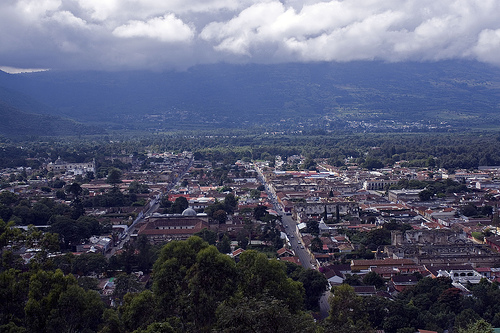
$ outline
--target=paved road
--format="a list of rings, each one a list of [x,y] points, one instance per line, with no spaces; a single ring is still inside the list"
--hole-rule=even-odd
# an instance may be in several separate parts
[[[301,242],[299,237],[296,231],[296,224],[292,217],[288,215],[282,215],[282,222],[286,232],[290,240],[291,246],[294,251],[299,258],[303,267],[307,269],[315,269],[315,266],[313,264],[315,262],[308,251],[306,250]]]
[[[299,258],[302,266],[307,269],[316,269],[315,265],[316,263],[314,259],[308,251],[304,247],[296,231],[296,224],[290,215],[286,215],[281,209],[280,205],[278,204],[277,199],[270,186],[266,182],[261,170],[256,165],[256,170],[257,170],[259,179],[265,187],[268,198],[273,204],[273,208],[281,215],[282,219],[282,223],[285,228],[285,231],[290,241],[291,246],[295,253]]]
[[[327,318],[329,314],[330,308],[328,301],[328,300],[331,293],[328,289],[328,291],[325,291],[325,292],[320,299],[319,306],[320,304],[320,308],[321,318],[323,319]]]
[[[282,210],[276,199],[275,195],[266,182],[260,169],[257,168],[260,180],[265,186],[269,199],[273,204],[274,209],[282,216],[282,223],[290,240],[291,246],[300,260],[303,267],[307,269],[316,269],[316,262],[309,252],[305,249],[301,243],[296,230],[296,223],[290,215],[286,215]],[[330,308],[328,300],[331,293],[329,290],[324,292],[319,302],[321,317],[323,319],[327,318],[329,314]]]

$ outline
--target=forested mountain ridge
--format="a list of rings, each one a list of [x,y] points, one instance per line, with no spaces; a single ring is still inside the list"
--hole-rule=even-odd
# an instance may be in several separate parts
[[[53,115],[29,113],[20,110],[5,103],[4,101],[0,100],[0,135],[21,137],[34,136],[52,136],[85,135],[102,133],[98,128],[81,124],[73,120],[67,119]]]
[[[371,62],[252,65],[217,64],[196,66],[182,72],[150,72],[140,71],[118,72],[64,72],[52,71],[13,75],[0,75],[0,86],[29,97],[49,107],[44,110],[84,122],[105,123],[110,127],[152,129],[200,129],[226,127],[263,127],[267,129],[292,129],[303,128],[342,129],[358,131],[409,131],[450,130],[467,127],[484,128],[498,127],[500,123],[500,68],[470,61],[443,61],[424,63],[393,63]]]

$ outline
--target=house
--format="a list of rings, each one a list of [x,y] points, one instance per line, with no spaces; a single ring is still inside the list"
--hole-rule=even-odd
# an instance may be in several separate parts
[[[413,275],[396,275],[391,278],[389,285],[392,287],[398,292],[402,292],[405,289],[412,286],[417,285],[418,281],[417,277]]]
[[[324,274],[328,281],[331,286],[333,285],[337,285],[342,284],[345,278],[345,274],[350,273],[351,273],[350,266],[351,265],[345,264],[339,264],[335,265],[321,266],[319,269],[320,272]]]
[[[345,277],[341,272],[334,270],[326,270],[324,274],[330,286],[334,285],[338,285],[342,284],[345,278]]]
[[[290,262],[294,263],[298,265],[302,265],[301,264],[299,257],[295,256],[289,256],[287,257],[280,257],[279,260],[284,261]]]
[[[426,269],[431,273],[431,277],[435,278],[440,277],[448,277],[455,283],[465,284],[468,283],[476,284],[480,282],[482,275],[475,270],[472,266],[468,264],[462,265],[444,265],[426,266]]]
[[[491,267],[477,267],[476,270],[482,276],[489,279],[490,278],[493,276]]]
[[[353,286],[354,290],[355,293],[359,296],[375,296],[377,292],[375,286],[371,285],[372,286]]]
[[[493,249],[497,252],[500,252],[500,236],[496,236],[497,235],[493,236],[487,237],[485,239],[485,244],[492,248]]]
[[[239,248],[237,249],[230,254],[230,257],[235,258],[239,258],[239,255],[245,251],[243,248]]]
[[[369,260],[362,259],[360,260],[351,260],[351,270],[354,271],[368,270],[371,267],[394,267],[408,265],[413,265],[416,263],[410,259],[399,259]]]
[[[193,216],[174,216],[172,217],[156,218],[148,219],[148,221],[139,228],[138,235],[145,235],[151,243],[159,244],[173,240],[184,240],[192,236],[196,233],[201,231],[205,228],[209,228],[209,223],[204,219]]]
[[[287,257],[293,257],[295,255],[293,251],[294,250],[289,249],[285,247],[281,247],[277,252],[277,256],[278,258]]]

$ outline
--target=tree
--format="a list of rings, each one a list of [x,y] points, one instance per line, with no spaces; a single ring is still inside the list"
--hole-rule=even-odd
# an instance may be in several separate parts
[[[171,207],[172,203],[171,201],[170,203],[168,196],[162,196],[160,202],[160,207],[162,208],[169,209]]]
[[[311,269],[305,269],[295,264],[291,263],[286,267],[293,265],[296,266],[293,273],[289,276],[293,279],[302,283],[305,290],[305,295],[304,300],[306,310],[318,310],[319,306],[319,301],[321,297],[325,291],[328,285],[328,281],[324,275],[318,271]]]
[[[105,272],[108,268],[106,257],[99,253],[84,253],[74,258],[72,264],[72,272],[79,275],[98,275]]]
[[[236,264],[241,275],[239,286],[239,290],[243,296],[252,297],[265,294],[276,298],[285,302],[290,311],[293,313],[302,309],[304,305],[303,300],[305,291],[302,283],[293,280],[286,275],[286,266],[283,262],[276,260],[269,260],[265,254],[252,250],[247,250],[240,255],[240,261]]]
[[[194,236],[200,237],[202,239],[207,242],[211,245],[215,245],[218,239],[218,236],[216,232],[208,229],[207,228],[203,228],[202,230],[194,234]]]
[[[215,332],[222,332],[233,333],[248,332],[271,333],[280,333],[297,332],[312,333],[317,332],[317,328],[311,316],[303,313],[295,314],[291,313],[285,302],[268,295],[259,295],[255,297],[243,297],[238,295],[222,303],[218,308],[216,314],[217,321]]]
[[[345,274],[345,278],[343,282],[345,284],[347,284],[351,286],[358,286],[362,285],[362,282],[360,276],[357,274]]]
[[[137,181],[132,181],[129,186],[128,191],[129,189],[129,193],[139,194],[142,193],[142,194],[149,193],[149,188],[146,184],[142,184]]]
[[[321,240],[317,235],[316,237],[311,240],[311,251],[314,252],[322,252],[323,250],[323,244]]]
[[[465,328],[459,328],[458,333],[493,333],[493,327],[488,322],[483,319],[481,319]]]
[[[470,308],[466,308],[460,313],[455,317],[454,324],[455,330],[464,329],[473,324],[481,318],[474,310]]]
[[[262,205],[255,206],[253,214],[255,219],[260,220],[267,214],[267,207]]]
[[[351,332],[355,333],[360,332],[367,332],[372,330],[367,319],[368,317],[367,313],[363,311],[362,298],[356,295],[353,288],[345,283],[333,289],[333,296],[329,298],[330,310],[329,316],[326,320],[326,326],[329,332]]]
[[[422,201],[429,201],[434,196],[434,192],[428,189],[423,189],[425,190],[420,191],[418,195],[419,195],[419,199]]]
[[[319,222],[315,220],[308,220],[306,223],[307,227],[307,231],[312,234],[314,235],[318,235],[319,233]]]
[[[371,271],[363,277],[363,284],[368,285],[374,285],[377,289],[383,287],[385,284],[385,280],[378,274],[372,271]]]
[[[236,209],[238,205],[238,201],[234,195],[233,193],[229,193],[225,196],[224,203],[224,210],[229,214],[233,214]]]
[[[181,196],[176,198],[170,209],[173,214],[181,214],[183,211],[189,207],[189,203],[188,201],[185,197]]]
[[[188,314],[198,330],[208,331],[214,322],[215,312],[219,304],[230,297],[236,292],[237,283],[237,275],[235,262],[228,256],[219,252],[214,246],[210,246],[199,251],[196,257],[196,261],[187,273],[189,294],[187,296],[190,301],[191,309]]]
[[[250,190],[250,194],[249,192],[251,198],[255,200],[259,199],[261,196],[261,191],[254,189]]]
[[[129,331],[130,330],[143,329],[147,327],[158,319],[158,311],[156,310],[158,306],[156,296],[149,290],[145,290],[139,293],[129,293],[124,296],[123,300],[123,304],[119,309],[123,322]]]
[[[73,195],[73,198],[77,198],[82,192],[83,191],[81,187],[78,183],[75,182],[70,185],[68,185],[65,187],[65,191],[68,193]]]
[[[83,239],[92,236],[88,234],[88,230],[83,230],[79,224],[74,220],[65,216],[54,216],[51,218],[52,222],[50,226],[50,231],[59,235],[63,244],[65,248],[68,248],[73,245],[73,246],[80,242]]]
[[[461,213],[466,216],[468,217],[478,215],[477,208],[474,204],[468,203],[468,204],[462,207],[461,209]]]
[[[231,252],[231,241],[227,234],[225,232],[224,234],[221,241],[218,243],[217,247],[220,252],[224,254],[226,254]]]
[[[122,273],[117,276],[114,282],[115,284],[115,289],[113,294],[115,298],[122,299],[127,293],[137,293],[143,290],[143,286],[138,281],[136,276],[132,274],[126,274]]]
[[[384,165],[380,160],[372,158],[368,158],[362,163],[362,167],[370,170],[379,169],[384,167]]]
[[[5,221],[9,221],[13,214],[12,208],[8,206],[1,203],[0,204],[0,219],[4,220]]]
[[[117,184],[121,183],[122,171],[116,168],[110,168],[108,171],[108,175],[106,181],[108,183],[114,186],[118,185]]]
[[[72,284],[64,291],[60,294],[55,308],[51,309],[50,314],[47,320],[47,331],[51,332],[58,331],[66,332],[93,331],[97,330],[99,326],[104,306],[97,291],[90,290],[86,291],[77,285]]]
[[[154,266],[154,277],[153,290],[158,300],[162,315],[166,317],[178,316],[185,322],[190,322],[194,324],[193,331],[206,331],[215,318],[215,311],[219,303],[233,295],[236,290],[236,267],[234,261],[226,255],[222,254],[213,246],[209,245],[198,237],[192,237],[185,241],[170,242],[162,248],[160,255]]]
[[[216,210],[213,215],[213,219],[219,223],[220,224],[225,224],[227,220],[227,214],[225,210]]]
[[[69,332],[82,331],[96,331],[100,322],[104,306],[97,292],[93,291],[86,291],[77,285],[77,280],[71,275],[65,277],[60,269],[53,272],[39,270],[31,276],[29,283],[29,289],[28,298],[25,308],[25,324],[28,331],[33,332],[42,332],[65,331]]]

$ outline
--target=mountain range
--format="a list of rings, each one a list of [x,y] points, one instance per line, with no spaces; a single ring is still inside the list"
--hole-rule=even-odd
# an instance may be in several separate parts
[[[289,64],[257,65],[216,64],[195,66],[185,71],[155,72],[139,71],[118,72],[78,71],[52,71],[17,74],[0,73],[0,110],[2,118],[10,121],[0,124],[0,134],[10,134],[19,130],[38,132],[27,124],[32,122],[47,125],[60,122],[52,133],[95,133],[97,128],[108,130],[140,130],[157,131],[179,129],[250,128],[258,127],[268,130],[292,130],[312,128],[328,130],[377,131],[400,131],[457,130],[467,128],[496,128],[500,126],[500,68],[473,61],[450,61],[424,63],[410,62],[399,63],[369,62]]]

